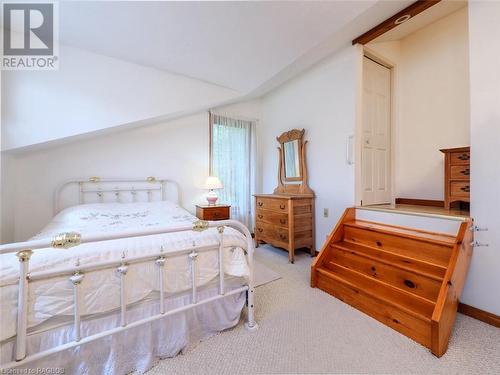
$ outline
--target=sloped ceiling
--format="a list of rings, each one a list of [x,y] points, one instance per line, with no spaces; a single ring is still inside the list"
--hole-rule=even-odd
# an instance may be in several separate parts
[[[242,92],[247,92],[261,85],[316,45],[335,33],[375,3],[374,0],[367,1],[223,2],[60,2],[60,33],[61,43],[132,62],[192,77]]]
[[[350,45],[352,39],[409,5],[413,0],[352,0],[348,1],[171,2],[153,1],[59,1],[59,32],[61,49],[60,70],[41,72],[2,71],[2,150],[26,150],[104,131],[114,131],[125,126],[140,126],[153,122],[262,95],[304,71],[341,48]],[[149,86],[143,82],[148,77]]]

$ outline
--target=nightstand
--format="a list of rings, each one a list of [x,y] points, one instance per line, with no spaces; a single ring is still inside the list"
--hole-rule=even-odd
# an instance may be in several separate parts
[[[196,205],[196,216],[201,220],[215,221],[218,220],[226,220],[230,219],[230,205],[226,205],[220,204],[222,205]]]

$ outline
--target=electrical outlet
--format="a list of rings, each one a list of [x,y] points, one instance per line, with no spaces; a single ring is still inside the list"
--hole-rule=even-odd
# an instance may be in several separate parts
[[[323,213],[324,218],[327,218],[329,216],[329,212],[328,208],[324,208]]]

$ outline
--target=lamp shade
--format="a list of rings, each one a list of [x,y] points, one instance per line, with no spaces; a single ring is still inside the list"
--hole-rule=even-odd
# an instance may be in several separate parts
[[[204,188],[209,190],[222,189],[223,187],[223,186],[221,182],[218,177],[213,176],[209,176],[206,180],[204,186]]]

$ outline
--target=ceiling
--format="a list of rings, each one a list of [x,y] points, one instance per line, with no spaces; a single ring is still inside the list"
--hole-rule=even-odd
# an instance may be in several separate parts
[[[371,42],[373,43],[394,41],[402,39],[420,29],[425,27],[434,22],[466,6],[468,1],[458,0],[443,0],[405,22],[385,33]]]
[[[375,4],[375,0],[364,1],[226,2],[60,2],[60,43],[132,62],[188,76],[246,93],[260,86],[321,42],[327,39],[366,10]]]

